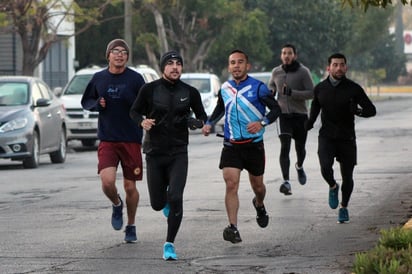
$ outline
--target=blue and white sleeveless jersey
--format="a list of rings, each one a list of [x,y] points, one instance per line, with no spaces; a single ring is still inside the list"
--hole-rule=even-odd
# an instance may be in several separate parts
[[[228,80],[222,85],[221,94],[225,106],[224,139],[238,141],[248,139],[253,139],[253,142],[258,142],[263,140],[264,128],[255,134],[252,134],[247,131],[247,126],[250,122],[254,122],[262,120],[266,111],[266,107],[260,99],[261,98],[267,96],[271,96],[271,92],[263,82],[251,77],[247,77],[247,79],[240,82],[238,86],[234,80]]]

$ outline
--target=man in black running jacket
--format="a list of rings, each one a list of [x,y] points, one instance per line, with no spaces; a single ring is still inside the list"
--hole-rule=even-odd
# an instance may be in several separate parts
[[[174,246],[174,241],[180,226],[183,214],[183,194],[186,182],[188,169],[188,152],[187,148],[189,140],[188,127],[192,129],[202,127],[207,118],[201,99],[201,95],[198,90],[180,80],[183,66],[183,60],[180,54],[174,51],[166,52],[161,58],[160,65],[162,73],[162,78],[146,84],[141,89],[130,111],[131,118],[146,131],[143,144],[143,151],[146,155],[147,180],[151,206],[156,211],[162,210],[167,219],[168,229],[165,243],[163,247],[163,259],[168,260],[178,260]],[[192,110],[198,120],[190,118]]]
[[[365,117],[373,117],[376,113],[376,109],[364,91],[362,87],[345,76],[347,71],[346,58],[343,54],[335,53],[328,58],[328,67],[329,77],[314,87],[314,98],[311,104],[310,116],[305,125],[307,130],[311,129],[321,110],[321,127],[319,131],[318,142],[318,154],[321,170],[321,174],[330,187],[329,192],[329,205],[332,209],[336,209],[339,204],[339,185],[334,178],[333,169],[334,158],[340,163],[340,169],[342,177],[342,198],[338,214],[338,222],[341,223],[349,222],[349,216],[347,208],[354,185],[353,178],[354,167],[357,163],[357,154],[354,116]]]

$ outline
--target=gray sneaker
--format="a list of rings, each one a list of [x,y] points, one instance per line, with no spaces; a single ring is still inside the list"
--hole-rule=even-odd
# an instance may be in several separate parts
[[[279,191],[285,195],[292,195],[290,182],[286,181],[282,184],[281,185]]]

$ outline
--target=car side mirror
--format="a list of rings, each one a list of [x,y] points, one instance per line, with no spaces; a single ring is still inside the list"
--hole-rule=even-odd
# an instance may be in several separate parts
[[[47,99],[43,98],[41,98],[37,100],[36,103],[36,107],[42,107],[49,106],[51,103],[51,101]]]

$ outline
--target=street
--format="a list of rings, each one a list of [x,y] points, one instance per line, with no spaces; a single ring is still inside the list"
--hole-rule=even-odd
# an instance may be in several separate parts
[[[223,240],[222,233],[227,223],[224,201],[225,186],[218,165],[223,139],[213,136],[204,137],[199,131],[190,133],[189,158],[189,173],[184,196],[184,218],[175,242],[179,261],[166,263],[162,258],[162,248],[166,234],[166,220],[162,213],[153,211],[150,206],[144,169],[144,180],[137,183],[140,197],[136,221],[138,242],[134,244],[123,244],[124,231],[114,231],[110,225],[111,205],[101,190],[100,181],[96,173],[97,167],[96,148],[82,149],[77,141],[70,142],[66,164],[51,164],[48,155],[41,157],[41,163],[38,169],[23,169],[20,163],[0,159],[0,273],[329,273],[350,273],[356,253],[373,248],[377,241],[380,229],[401,225],[412,217],[412,150],[411,146],[412,126],[412,96],[393,96],[388,99],[375,101],[378,115],[369,119],[356,118],[358,153],[358,164],[354,174],[355,186],[349,206],[350,224],[336,224],[337,211],[328,207],[328,186],[321,177],[317,156],[317,139],[320,117],[308,136],[306,161],[304,165],[308,178],[307,185],[301,186],[297,181],[296,173],[293,167],[296,158],[292,144],[290,172],[293,196],[285,196],[278,191],[282,181],[278,161],[280,145],[274,124],[267,127],[265,135],[266,161],[265,181],[267,190],[265,203],[270,219],[268,227],[263,229],[256,224],[255,213],[252,203],[253,193],[248,182],[247,172],[243,171],[239,191],[240,205],[238,226],[243,242],[235,245]],[[121,171],[119,171],[117,185],[120,195],[124,197]],[[340,170],[335,163],[336,177],[340,183]]]

